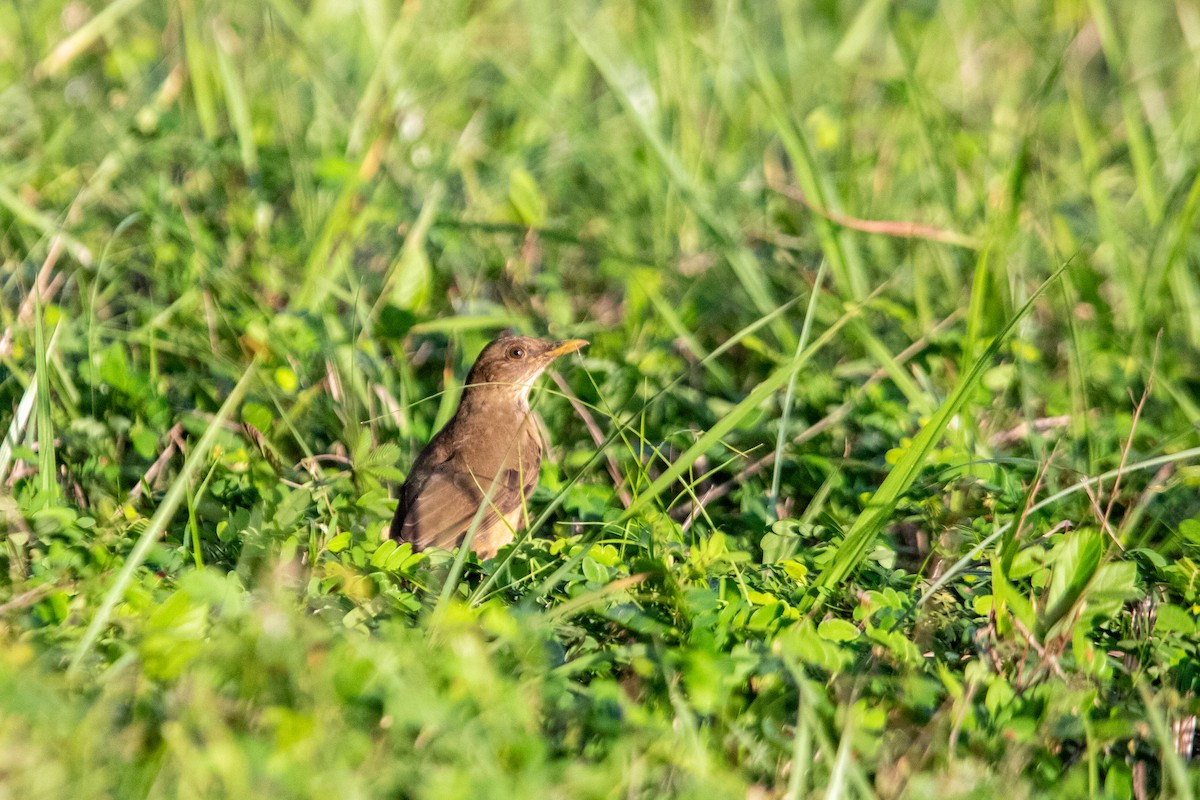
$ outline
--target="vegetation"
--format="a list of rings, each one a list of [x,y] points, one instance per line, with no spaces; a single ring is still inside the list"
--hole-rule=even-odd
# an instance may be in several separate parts
[[[1200,14],[1188,0],[1142,3],[1084,0],[648,3],[152,0],[25,0],[0,6],[0,432],[0,797],[457,797],[1194,797],[1200,786],[1193,738],[1200,676],[1200,235]],[[503,327],[593,342],[542,382],[535,401],[554,444],[534,500],[535,530],[485,564],[384,541],[393,484],[453,408],[468,364]]]

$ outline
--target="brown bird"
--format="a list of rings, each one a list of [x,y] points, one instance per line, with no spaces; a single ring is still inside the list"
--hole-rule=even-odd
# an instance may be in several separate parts
[[[499,337],[485,347],[471,369],[455,415],[418,455],[404,484],[400,488],[397,508],[390,530],[390,538],[413,543],[414,550],[435,547],[449,549],[461,543],[470,528],[475,527],[471,547],[481,559],[493,557],[526,524],[525,503],[537,484],[542,448],[541,437],[527,400],[534,382],[556,357],[577,351],[589,343],[581,339],[552,342],[524,336]]]

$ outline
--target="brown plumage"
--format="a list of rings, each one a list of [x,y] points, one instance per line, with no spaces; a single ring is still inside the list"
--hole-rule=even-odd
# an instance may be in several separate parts
[[[492,557],[526,525],[525,503],[536,485],[541,461],[542,441],[528,404],[528,395],[535,380],[558,356],[577,351],[588,343],[582,340],[553,342],[522,336],[499,337],[485,347],[470,371],[456,414],[419,454],[399,492],[397,509],[390,530],[390,538],[411,542],[417,551],[428,547],[451,548],[461,543],[469,529],[476,527],[470,546],[482,558]]]

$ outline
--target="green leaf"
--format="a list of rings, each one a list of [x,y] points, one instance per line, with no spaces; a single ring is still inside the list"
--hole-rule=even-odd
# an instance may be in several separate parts
[[[588,581],[596,583],[605,583],[609,576],[608,569],[595,561],[592,557],[588,556],[583,559],[582,564],[582,569],[585,577]]]
[[[281,366],[275,369],[273,376],[276,385],[287,395],[294,395],[299,386],[299,379],[295,372],[289,367]]]
[[[1154,629],[1155,633],[1164,632],[1177,632],[1190,635],[1196,631],[1197,625],[1195,618],[1184,609],[1176,605],[1166,603],[1158,606],[1156,614],[1156,620]]]
[[[806,564],[796,559],[789,559],[778,563],[777,566],[783,569],[786,575],[791,578],[799,584],[803,585],[807,583],[809,570]]]
[[[817,632],[822,638],[836,642],[848,642],[857,639],[861,636],[861,632],[857,626],[843,619],[832,618],[824,620],[818,625]]]
[[[1010,713],[1010,707],[1016,696],[1012,688],[1006,680],[997,676],[992,681],[986,693],[984,700],[985,706],[991,715],[1001,720]]]
[[[401,455],[401,450],[398,445],[391,443],[384,443],[372,449],[362,461],[362,463],[368,466],[385,465],[393,465],[399,462]]]
[[[420,553],[414,554],[412,544],[408,542],[404,542],[394,548],[390,555],[387,558],[384,568],[392,572],[398,572],[402,571],[407,567],[424,557]]]
[[[762,606],[756,609],[747,623],[747,627],[753,630],[766,630],[770,628],[776,620],[783,616],[785,608],[785,604],[779,601],[775,601]]]
[[[312,501],[312,496],[306,491],[299,489],[291,489],[279,487],[280,499],[275,508],[271,522],[280,530],[288,530],[299,522]]]
[[[1012,633],[1013,625],[1007,616],[1012,615],[1028,632],[1035,629],[1037,616],[1031,601],[1010,582],[1004,572],[1002,564],[1003,560],[1002,556],[993,555],[993,588],[997,625],[1002,634]]]
[[[850,665],[854,657],[851,649],[840,646],[820,636],[810,621],[805,620],[782,631],[775,639],[776,646],[785,654],[805,664],[835,673]]]
[[[116,390],[131,394],[135,387],[135,381],[131,378],[128,359],[125,347],[119,343],[113,343],[102,352],[99,368],[99,374],[101,381]]]
[[[524,169],[517,167],[510,172],[509,181],[509,200],[520,221],[528,227],[544,227],[547,215],[547,204],[533,177]]]
[[[396,541],[389,539],[381,543],[371,556],[370,563],[373,566],[381,569],[386,567],[389,558],[394,552],[398,546]]]
[[[432,282],[432,267],[422,242],[406,240],[395,266],[395,281],[391,298],[397,307],[408,310],[419,310],[427,303]]]
[[[139,456],[145,459],[152,459],[156,455],[159,438],[158,434],[154,431],[139,423],[130,430],[130,440]]]
[[[884,646],[894,659],[907,666],[914,667],[922,663],[923,659],[920,651],[915,644],[900,631],[883,628],[868,627],[866,631],[867,638],[871,641]]]
[[[1090,620],[1100,617],[1109,617],[1114,616],[1121,611],[1127,601],[1139,597],[1141,593],[1137,585],[1137,566],[1131,561],[1118,561],[1101,565],[1085,592],[1087,602],[1086,619]]]
[[[1038,637],[1044,637],[1051,627],[1066,616],[1081,597],[1085,589],[1096,573],[1103,553],[1102,533],[1094,529],[1082,529],[1070,534],[1066,537],[1054,559],[1049,587],[1046,594],[1045,609],[1040,616],[1037,629]]]
[[[1195,545],[1200,545],[1200,519],[1196,518],[1191,518],[1182,521],[1179,525],[1178,530],[1181,536],[1189,543]]]
[[[261,432],[268,431],[274,420],[274,414],[272,410],[260,404],[252,402],[248,402],[243,405],[241,411],[242,419]]]

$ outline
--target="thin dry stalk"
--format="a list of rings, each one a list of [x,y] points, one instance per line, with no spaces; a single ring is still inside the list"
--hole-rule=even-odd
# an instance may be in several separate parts
[[[1044,463],[1040,465],[1033,485],[1027,496],[1020,515],[1014,528],[1013,540],[1019,542],[1023,528],[1046,474],[1056,455],[1058,447],[1057,442]]]
[[[991,436],[988,441],[990,446],[1004,445],[1026,440],[1033,431],[1042,434],[1054,429],[1065,427],[1071,423],[1072,419],[1071,415],[1061,415],[1022,422],[1008,431],[999,432]]]
[[[1162,335],[1162,331],[1160,329],[1156,343],[1154,353],[1150,367],[1145,388],[1139,401],[1135,405],[1130,432],[1123,447],[1117,473],[1111,490],[1108,504],[1104,512],[1104,519],[1105,527],[1108,528],[1108,521],[1118,495],[1118,490],[1131,446],[1142,411],[1153,387],[1155,370],[1158,358]]]
[[[10,611],[29,607],[60,588],[57,584],[46,584],[29,590],[13,597],[9,600],[0,604],[0,616]]]
[[[61,236],[55,236],[52,240],[46,257],[34,281],[35,289],[26,295],[18,311],[16,324],[27,324],[33,312],[35,299],[39,298],[42,303],[50,302],[65,282],[65,273],[54,273],[54,268],[62,252],[64,244]],[[13,326],[9,325],[0,338],[0,357],[11,355],[14,332]]]
[[[1089,499],[1093,512],[1100,521],[1102,529],[1122,551],[1124,550],[1109,523],[1107,513],[1100,506],[1099,496],[1085,480],[1082,486]]]
[[[1022,637],[1026,645],[1037,653],[1040,659],[1038,667],[1028,679],[1028,683],[1023,683],[1022,678],[1018,675],[1018,685],[1025,686],[1033,685],[1041,673],[1047,669],[1052,669],[1059,678],[1066,680],[1066,676],[1059,662],[1058,653],[1053,652],[1048,648],[1039,643],[1033,633],[1029,631],[1015,615],[1011,615],[1010,620],[1014,627]],[[1027,659],[1021,659],[1023,663]]]
[[[902,221],[868,220],[846,215],[820,208],[813,204],[799,188],[772,181],[769,185],[772,190],[799,203],[814,213],[841,226],[866,233],[880,234],[900,238],[910,238],[921,239],[954,245],[978,251],[981,245],[978,239],[966,235],[927,224]]]

